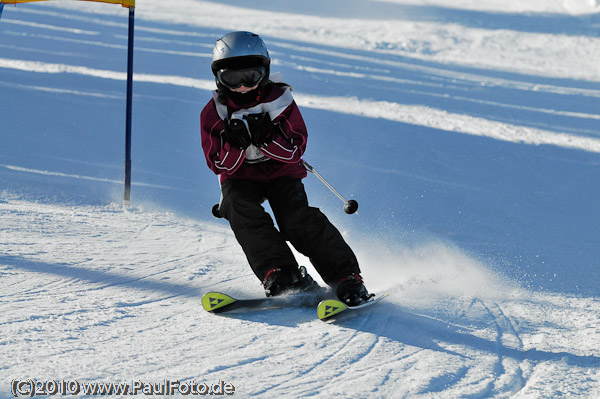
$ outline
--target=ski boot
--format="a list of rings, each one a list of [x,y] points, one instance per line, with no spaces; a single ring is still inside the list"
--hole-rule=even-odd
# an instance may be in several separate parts
[[[272,268],[267,274],[263,282],[263,286],[267,297],[280,295],[294,291],[309,291],[318,289],[319,287],[318,283],[313,280],[304,266],[300,266],[297,270],[284,270],[280,268]]]
[[[340,301],[349,306],[356,306],[366,302],[375,294],[369,294],[365,286],[364,286],[362,277],[357,272],[340,280],[337,285],[336,294]]]

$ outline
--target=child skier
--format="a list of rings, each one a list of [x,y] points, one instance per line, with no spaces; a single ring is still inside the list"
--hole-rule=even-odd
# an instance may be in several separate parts
[[[222,197],[219,212],[229,223],[254,273],[262,282],[267,296],[276,296],[293,290],[310,290],[318,287],[304,267],[300,267],[287,244],[286,239],[301,253],[308,257],[325,282],[336,290],[337,298],[350,305],[357,305],[367,300],[369,295],[363,283],[357,259],[339,232],[318,208],[310,207],[301,179],[307,176],[307,172],[301,161],[307,142],[307,130],[299,110],[291,94],[291,86],[270,80],[270,57],[264,42],[258,35],[248,32],[230,32],[218,40],[213,49],[211,66],[218,89],[213,92],[213,97],[201,112],[201,139],[208,166],[215,174],[220,175]],[[261,204],[268,199],[279,230]]]

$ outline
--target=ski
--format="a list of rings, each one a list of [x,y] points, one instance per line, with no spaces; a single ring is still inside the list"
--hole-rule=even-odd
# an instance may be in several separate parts
[[[221,292],[207,292],[202,297],[202,305],[205,311],[212,313],[217,313],[228,312],[238,310],[252,310],[273,309],[289,307],[310,307],[317,306],[317,315],[320,320],[327,321],[331,321],[336,319],[343,315],[347,315],[349,311],[357,311],[375,304],[379,302],[390,294],[387,293],[373,298],[363,304],[356,306],[348,306],[342,302],[336,299],[322,299],[329,296],[326,290],[314,292],[304,292],[274,297],[250,298],[237,298]]]
[[[221,292],[207,292],[202,297],[202,306],[207,312],[216,313],[227,312],[242,309],[257,309],[255,310],[288,307],[312,307],[317,305],[323,298],[327,297],[327,289],[307,292],[292,293],[285,295],[274,297],[250,298],[236,298]]]
[[[320,320],[327,321],[331,321],[343,315],[347,315],[349,311],[357,311],[373,305],[379,302],[390,294],[386,293],[379,296],[375,297],[360,305],[354,306],[349,306],[338,300],[334,299],[328,299],[320,302],[317,307],[317,315]]]

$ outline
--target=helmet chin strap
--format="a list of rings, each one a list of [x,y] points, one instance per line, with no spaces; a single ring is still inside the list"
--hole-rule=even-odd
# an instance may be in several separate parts
[[[234,102],[239,105],[248,104],[258,101],[260,97],[261,93],[261,87],[257,87],[256,89],[246,92],[235,92],[228,89],[227,96]]]

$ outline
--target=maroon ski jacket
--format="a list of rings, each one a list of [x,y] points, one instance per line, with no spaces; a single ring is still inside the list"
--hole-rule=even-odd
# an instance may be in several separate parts
[[[208,166],[215,174],[220,175],[221,181],[228,179],[243,179],[257,181],[269,181],[275,178],[283,176],[301,178],[307,176],[307,171],[300,162],[306,147],[307,139],[307,130],[300,112],[291,94],[291,89],[274,85],[263,89],[254,102],[241,106],[228,99],[226,105],[222,104],[217,100],[218,92],[213,91],[213,97],[204,108],[201,113],[201,141]],[[243,119],[243,115],[268,112],[274,124],[278,125],[280,133],[272,141],[258,148],[251,144],[246,150],[233,148],[221,139],[220,133],[224,128],[224,118]]]

